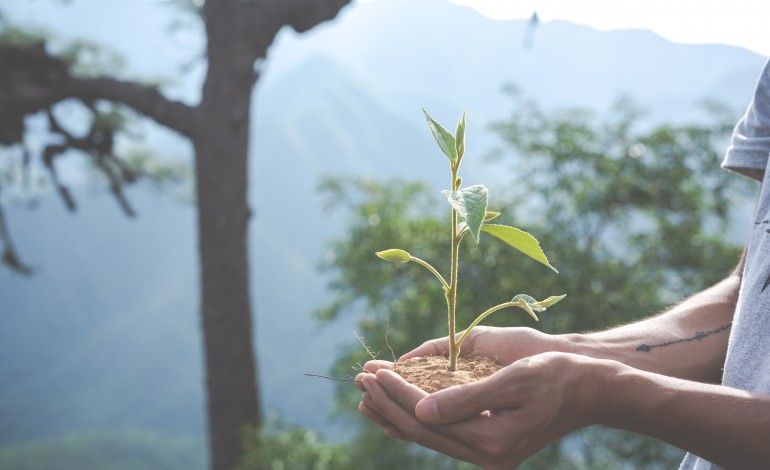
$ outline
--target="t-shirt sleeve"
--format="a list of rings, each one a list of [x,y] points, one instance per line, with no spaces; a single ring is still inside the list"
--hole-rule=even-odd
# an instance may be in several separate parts
[[[726,156],[722,163],[722,167],[742,174],[761,181],[768,163],[768,159],[770,155],[770,60],[766,65],[760,76],[753,98],[744,115],[737,124],[733,132],[731,143],[726,152]]]

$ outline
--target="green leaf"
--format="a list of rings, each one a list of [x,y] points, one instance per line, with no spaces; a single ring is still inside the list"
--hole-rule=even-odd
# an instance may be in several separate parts
[[[548,298],[538,302],[535,298],[525,294],[519,294],[514,296],[511,302],[514,303],[519,307],[526,311],[531,317],[537,321],[539,320],[535,312],[542,312],[565,297],[566,295],[548,297]]]
[[[461,118],[458,122],[456,129],[455,136],[455,141],[456,155],[460,160],[464,156],[465,148],[465,141],[466,119],[466,112],[464,111]]]
[[[534,311],[539,312],[545,311],[549,307],[566,297],[566,294],[558,296],[551,296],[541,301],[538,301],[534,298],[528,295],[524,294],[519,294],[514,296],[511,302],[517,302],[522,301],[529,305]]]
[[[457,154],[455,137],[429,115],[427,111],[423,108],[422,110],[424,113],[428,122],[430,129],[438,145],[442,151],[450,160],[454,165],[457,160]]]
[[[475,185],[454,192],[446,191],[442,192],[450,204],[465,221],[474,240],[478,243],[480,230],[485,216],[488,202],[488,192],[487,188],[481,185]]]
[[[519,298],[519,299],[514,301],[517,305],[518,306],[527,312],[535,321],[539,321],[539,319],[533,310],[530,304],[523,298]],[[532,297],[526,296],[527,297],[531,298]]]
[[[558,296],[551,296],[541,301],[535,303],[532,307],[539,311],[545,310],[546,308],[550,307],[561,300],[567,296],[565,294]]]
[[[543,264],[557,273],[559,272],[551,265],[541,248],[538,242],[531,234],[513,227],[500,225],[490,224],[481,226],[481,231],[486,232],[496,237],[530,257]]]
[[[518,294],[512,298],[511,302],[516,302],[520,300],[524,301],[528,304],[534,304],[538,302],[536,299],[528,295],[524,294]]]
[[[384,260],[395,263],[404,263],[410,261],[412,257],[409,253],[403,250],[397,249],[389,249],[384,251],[376,252],[377,256]]]
[[[486,211],[484,218],[484,222],[487,222],[492,220],[500,216],[501,214],[500,212],[488,211]]]

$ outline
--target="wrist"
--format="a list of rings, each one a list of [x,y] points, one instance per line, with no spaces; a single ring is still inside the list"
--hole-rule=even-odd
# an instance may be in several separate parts
[[[616,361],[590,358],[579,354],[578,365],[574,370],[580,375],[577,390],[577,407],[585,411],[583,426],[598,424],[609,425],[616,418],[619,411],[618,390],[618,380],[623,374],[626,366]]]
[[[558,350],[561,352],[571,353],[598,359],[609,359],[610,357],[607,351],[607,347],[599,340],[590,335],[578,333],[568,333],[570,334],[553,335],[558,345]]]

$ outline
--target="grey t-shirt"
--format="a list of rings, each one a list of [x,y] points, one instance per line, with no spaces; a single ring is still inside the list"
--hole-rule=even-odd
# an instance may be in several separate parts
[[[770,171],[766,171],[770,157],[770,62],[767,63],[761,75],[752,101],[743,117],[736,126],[722,167],[762,181],[761,190],[748,240],[748,250],[742,283],[729,339],[722,384],[730,387],[770,395]],[[722,468],[689,453],[681,464],[680,470],[714,470]]]

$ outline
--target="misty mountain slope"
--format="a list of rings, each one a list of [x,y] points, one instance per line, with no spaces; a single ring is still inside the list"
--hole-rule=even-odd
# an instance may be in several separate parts
[[[109,197],[92,198],[80,194],[81,209],[77,215],[67,215],[56,198],[44,198],[38,211],[8,211],[21,252],[38,267],[38,272],[28,279],[0,271],[0,311],[3,319],[0,338],[0,414],[3,418],[0,430],[0,442],[56,435],[74,429],[103,428],[119,424],[130,426],[199,433],[203,423],[200,339],[197,323],[191,208],[141,194],[132,196],[140,215],[135,222],[124,217]]]
[[[744,50],[721,46],[682,46],[643,31],[602,32],[563,22],[548,22],[536,29],[532,48],[522,46],[526,21],[494,22],[468,9],[437,0],[390,0],[350,6],[338,20],[301,36],[285,31],[273,49],[255,95],[249,198],[255,214],[250,229],[255,324],[265,411],[282,413],[288,421],[324,430],[333,391],[332,382],[306,378],[302,373],[327,373],[339,347],[356,344],[352,334],[355,317],[319,330],[310,313],[327,302],[326,279],[315,270],[330,238],[342,235],[346,215],[325,213],[316,189],[322,176],[408,177],[426,182],[437,191],[446,187],[446,158],[436,148],[419,107],[425,107],[441,122],[452,128],[463,109],[467,109],[469,158],[463,169],[466,184],[487,183],[498,169],[480,159],[496,142],[486,125],[513,112],[512,104],[499,90],[509,81],[547,105],[580,105],[603,109],[622,91],[632,95],[658,119],[684,119],[692,115],[692,104],[705,96],[720,98],[740,111],[745,106],[765,59]],[[153,194],[131,194],[140,217],[127,221],[109,197],[81,197],[81,212],[69,216],[52,195],[37,212],[9,211],[13,230],[20,252],[41,270],[36,276],[24,279],[0,270],[0,444],[87,430],[130,427],[199,436],[204,430],[202,355],[197,307],[198,289],[194,210]]]

